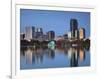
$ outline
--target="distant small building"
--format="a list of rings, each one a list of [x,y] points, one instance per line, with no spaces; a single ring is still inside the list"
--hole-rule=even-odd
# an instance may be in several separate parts
[[[48,31],[47,34],[48,40],[54,40],[55,36],[55,32],[53,31]]]
[[[43,39],[45,42],[48,38],[46,34],[43,35]]]
[[[64,40],[64,37],[62,36],[58,36],[56,37],[55,38],[56,41]]]
[[[25,36],[25,34],[23,33],[20,34],[20,39],[23,40],[24,40]]]
[[[79,31],[79,39],[84,39],[85,37],[85,29],[84,28],[80,28]]]
[[[68,39],[68,35],[66,34],[63,35],[64,39]]]

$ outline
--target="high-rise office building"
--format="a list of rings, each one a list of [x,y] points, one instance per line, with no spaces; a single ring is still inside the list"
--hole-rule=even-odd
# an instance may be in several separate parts
[[[79,37],[79,30],[77,30],[79,29],[75,30],[75,37],[74,38],[78,39]]]
[[[85,29],[84,28],[80,28],[79,31],[79,37],[80,39],[84,39],[85,37]]]
[[[71,32],[67,32],[69,33],[66,35],[68,35],[68,39],[72,38],[71,37]]]
[[[76,38],[76,34],[77,36],[76,32],[78,29],[78,24],[77,19],[71,19],[70,22],[70,28],[71,34],[71,38]]]
[[[48,41],[49,40],[53,40],[55,37],[55,32],[54,31],[51,31],[47,32]]]
[[[44,36],[43,35],[43,29],[41,28],[35,28],[35,36],[36,38]]]
[[[25,27],[25,38],[26,40],[30,40],[34,38],[35,31],[35,27]]]

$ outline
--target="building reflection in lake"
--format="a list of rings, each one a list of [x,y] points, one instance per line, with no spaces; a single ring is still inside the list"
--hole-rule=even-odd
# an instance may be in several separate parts
[[[85,59],[85,52],[82,47],[79,51],[79,55],[80,61],[84,61]]]
[[[55,69],[56,66],[56,62],[57,63],[60,61],[58,60],[63,60],[61,61],[65,64],[64,65],[61,63],[62,64],[61,67],[69,67],[67,66],[72,67],[78,67],[80,66],[80,62],[83,63],[85,61],[89,61],[86,59],[89,59],[85,57],[86,55],[85,50],[82,48],[76,48],[72,47],[66,48],[56,48],[52,49],[48,48],[43,48],[35,49],[32,47],[27,47],[23,49],[22,47],[21,52],[21,59],[22,61],[22,56],[24,57],[23,61],[24,60],[27,62],[23,64],[26,65],[30,65],[28,64],[32,65],[32,67],[33,69],[35,65],[39,65],[40,66],[34,68],[40,68],[38,67],[42,68],[40,67],[46,68],[46,65],[43,64],[46,63],[52,65]],[[53,66],[54,65],[49,63],[54,62],[55,60],[54,66]],[[61,59],[60,56],[61,55],[63,55],[63,58]],[[84,66],[87,65],[85,66],[89,66],[89,64],[85,64]],[[67,61],[70,63],[65,62]],[[88,55],[90,55],[89,53]],[[21,66],[23,66],[22,64]],[[30,69],[29,67],[28,69]],[[89,62],[90,64],[90,61]]]
[[[70,66],[73,67],[77,67],[78,65],[78,50],[74,48],[69,48],[68,53],[68,57],[70,60]]]
[[[42,63],[43,59],[43,54],[41,53],[42,49],[37,49],[39,50],[30,50],[34,52],[33,53],[32,58],[33,56],[32,60],[33,64],[35,64]]]
[[[46,54],[48,58],[53,59],[54,59],[55,55],[55,50],[53,49],[48,48],[46,53],[44,54]]]
[[[42,49],[38,49],[37,51],[37,49],[33,50],[32,47],[28,47],[28,48],[21,49],[24,51],[21,51],[22,55],[24,55],[26,60],[26,64],[33,64],[36,63],[34,64],[42,63],[43,59],[43,54],[41,53],[42,51]]]
[[[32,64],[32,53],[31,49],[29,49],[25,51],[25,56],[27,65],[28,64]]]

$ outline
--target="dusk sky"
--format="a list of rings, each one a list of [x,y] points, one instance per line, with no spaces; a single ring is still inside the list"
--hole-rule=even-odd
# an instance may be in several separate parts
[[[90,13],[88,12],[77,12],[61,11],[56,11],[46,10],[42,10],[26,9],[20,9],[20,31],[21,33],[24,32],[26,26],[30,26],[41,27],[43,30],[44,34],[47,32],[52,30],[56,32],[55,33],[57,36],[62,35],[65,33],[69,32],[70,30],[70,19],[75,18],[73,19],[77,19],[78,23],[78,28],[82,27],[85,28],[86,33],[86,37],[90,37]]]

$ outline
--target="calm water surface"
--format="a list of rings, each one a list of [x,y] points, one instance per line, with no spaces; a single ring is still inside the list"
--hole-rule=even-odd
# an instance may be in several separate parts
[[[41,48],[35,49],[32,47],[21,47],[20,58],[20,69],[32,69],[47,68],[54,68],[69,67],[79,67],[90,66],[90,51],[89,49],[87,50],[83,48],[72,47],[64,48]]]

